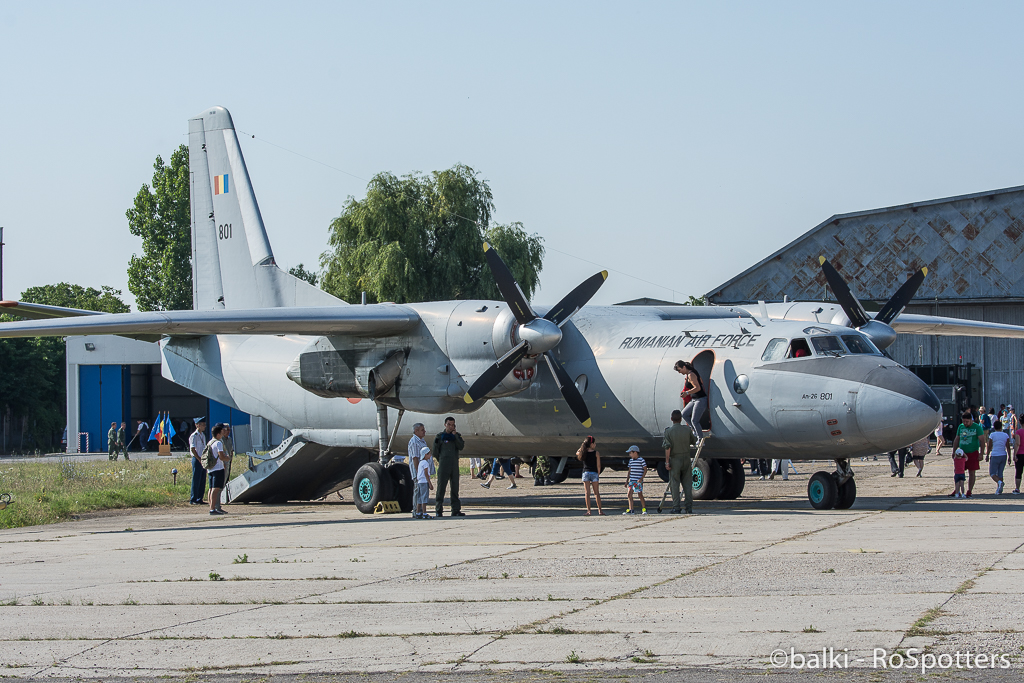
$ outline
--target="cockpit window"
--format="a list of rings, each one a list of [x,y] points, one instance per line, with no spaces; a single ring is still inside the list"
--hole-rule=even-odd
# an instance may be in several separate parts
[[[845,350],[839,341],[838,337],[832,336],[825,336],[817,337],[811,337],[811,342],[817,355],[836,356],[845,355]]]
[[[812,356],[806,339],[800,338],[794,338],[790,344],[786,357],[789,358],[798,358]]]
[[[842,339],[846,346],[852,354],[875,354],[879,353],[867,338],[857,335],[844,335]]]
[[[769,342],[762,356],[762,361],[776,361],[785,359],[788,340],[781,338],[775,338]]]

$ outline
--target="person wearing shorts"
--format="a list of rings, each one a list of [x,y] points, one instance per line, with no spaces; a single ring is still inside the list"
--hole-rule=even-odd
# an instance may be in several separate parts
[[[962,449],[956,449],[953,454],[954,474],[954,491],[948,495],[952,498],[962,498],[966,497],[963,490],[964,488],[966,462],[967,460],[966,456]]]
[[[415,517],[418,519],[432,519],[427,510],[430,491],[434,489],[430,479],[432,468],[432,461],[430,447],[424,447],[419,458],[417,460],[416,484],[417,492],[416,498],[418,502]]]
[[[1011,435],[1003,431],[1001,422],[996,421],[989,437],[989,472],[990,476],[996,484],[996,495],[1002,494],[1004,488],[1003,473],[1009,456],[1013,450],[1013,439]]]
[[[645,499],[643,495],[643,481],[648,469],[646,462],[640,455],[638,446],[633,445],[627,450],[627,454],[631,457],[628,463],[628,475],[626,484],[628,505],[628,510],[622,514],[633,514],[633,499],[634,493],[638,495],[641,505],[642,515],[647,515]]]
[[[590,492],[593,491],[598,513],[601,517],[605,514],[602,509],[599,488],[599,476],[601,469],[600,453],[595,448],[596,443],[593,436],[587,436],[580,448],[576,454],[577,458],[583,462],[584,466],[582,477],[586,507],[586,515],[591,516]]]
[[[212,438],[207,445],[216,457],[215,464],[208,469],[210,491],[209,495],[210,509],[209,515],[221,515],[226,513],[221,507],[221,492],[224,488],[226,471],[224,466],[228,461],[228,457],[220,440],[224,428],[222,424],[217,424],[212,431]]]
[[[472,457],[470,460],[471,477],[476,478],[482,478],[483,471],[482,470],[482,462],[480,458]]]
[[[958,449],[962,449],[966,457],[967,485],[966,497],[971,497],[976,478],[976,471],[980,469],[979,458],[979,453],[986,440],[983,427],[974,421],[973,416],[970,411],[965,411],[962,415],[962,423],[958,428],[952,445],[954,452]]]

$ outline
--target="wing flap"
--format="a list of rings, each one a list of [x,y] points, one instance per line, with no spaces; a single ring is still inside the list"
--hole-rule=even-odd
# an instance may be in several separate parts
[[[171,311],[91,315],[80,317],[0,323],[0,337],[24,337],[108,334],[147,339],[154,339],[166,336],[197,336],[223,334],[240,334],[247,335],[272,334],[386,336],[403,333],[416,326],[420,319],[414,310],[397,304],[374,304],[365,306],[299,307],[238,310],[198,311]]]
[[[937,335],[942,336],[964,336],[1006,338],[1024,338],[1024,326],[1020,326],[975,320],[970,320],[918,314],[903,313],[890,324],[899,334]]]

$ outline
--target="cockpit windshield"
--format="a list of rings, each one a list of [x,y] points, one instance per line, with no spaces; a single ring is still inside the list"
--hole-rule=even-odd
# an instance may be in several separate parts
[[[828,356],[836,356],[845,355],[845,350],[839,341],[838,337],[832,336],[816,336],[811,338],[811,342],[817,355]]]
[[[844,335],[842,339],[846,346],[852,354],[876,354],[880,353],[868,339],[859,335]]]

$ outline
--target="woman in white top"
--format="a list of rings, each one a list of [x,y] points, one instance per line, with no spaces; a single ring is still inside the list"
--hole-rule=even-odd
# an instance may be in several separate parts
[[[990,447],[989,470],[990,476],[996,484],[996,495],[1001,494],[1004,486],[1003,475],[1008,456],[1012,454],[1014,443],[1009,433],[1002,431],[1002,421],[996,421],[993,426],[993,430],[989,436]]]
[[[216,458],[214,465],[208,469],[210,490],[209,496],[210,506],[210,515],[218,515],[227,514],[221,507],[221,492],[224,488],[226,471],[225,467],[228,457],[220,440],[224,428],[222,424],[217,424],[212,431],[213,438],[208,444],[210,451]]]

